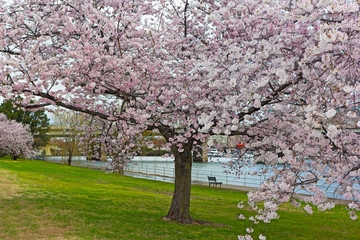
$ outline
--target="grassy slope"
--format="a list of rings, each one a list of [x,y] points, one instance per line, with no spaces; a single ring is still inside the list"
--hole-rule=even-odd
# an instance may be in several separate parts
[[[222,189],[215,189],[202,186],[192,186],[191,213],[194,218],[221,224],[217,226],[207,226],[185,225],[163,221],[160,217],[166,215],[171,199],[173,188],[173,184],[108,174],[98,171],[38,161],[21,160],[15,161],[4,158],[0,160],[0,174],[5,175],[22,188],[21,195],[13,194],[7,197],[0,197],[0,239],[177,239],[237,239],[238,234],[243,233],[249,222],[237,219],[239,214],[249,215],[250,211],[237,208],[237,202],[246,199],[246,194],[240,192]],[[337,207],[333,212],[316,212],[312,216],[308,216],[302,211],[285,205],[286,211],[280,211],[281,218],[267,225],[267,239],[360,239],[358,231],[360,227],[360,220],[350,221],[345,207]],[[266,227],[260,223],[256,228],[259,233],[264,233]]]

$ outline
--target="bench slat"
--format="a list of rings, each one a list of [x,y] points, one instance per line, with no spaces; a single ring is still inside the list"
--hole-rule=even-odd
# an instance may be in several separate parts
[[[214,177],[208,176],[209,186],[210,187],[212,183],[214,187],[216,184],[216,187],[219,183],[220,187],[221,187],[222,182],[217,182],[216,177]]]

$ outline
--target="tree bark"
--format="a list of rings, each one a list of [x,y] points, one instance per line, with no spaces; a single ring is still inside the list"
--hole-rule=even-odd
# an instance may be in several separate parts
[[[121,164],[117,164],[114,168],[114,173],[117,173],[122,175],[123,177],[124,175],[124,167],[123,166],[125,165]]]
[[[72,160],[72,151],[67,152],[69,153],[68,158],[68,165],[71,166]]]
[[[192,149],[192,142],[188,142],[184,147],[184,151],[179,153],[179,149],[176,147],[173,148],[173,152],[175,156],[175,187],[171,205],[168,213],[165,218],[169,220],[173,220],[182,223],[192,223],[193,221],[189,211],[190,205],[191,181],[191,177],[192,157],[191,153]]]

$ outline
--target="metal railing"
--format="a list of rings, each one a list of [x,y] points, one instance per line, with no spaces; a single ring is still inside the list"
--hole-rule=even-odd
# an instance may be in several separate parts
[[[235,186],[244,187],[256,188],[260,186],[271,175],[259,175],[241,174],[235,175],[231,173],[225,172],[220,170],[216,171],[212,170],[206,171],[194,168],[192,171],[192,183],[197,184],[208,184],[208,176],[216,177],[217,181],[227,185],[231,185]],[[125,168],[125,175],[133,177],[140,178],[148,179],[166,182],[175,182],[175,172],[174,168],[170,168],[153,166],[138,164],[136,165],[132,165]],[[336,186],[327,186],[323,188],[323,189],[328,197],[341,199],[344,197],[334,194]],[[298,188],[296,192],[302,194],[311,194],[299,188]]]
[[[233,185],[251,187],[258,187],[267,177],[266,175],[262,175],[254,176],[244,174],[236,176],[236,175],[220,170],[217,171],[213,170],[202,170],[194,168],[191,173],[192,179],[192,183],[208,183],[208,176],[216,177],[217,181],[229,185]],[[132,165],[125,168],[125,174],[128,176],[156,180],[167,182],[174,182],[175,178],[175,169],[171,168],[152,166],[139,164],[135,165]]]

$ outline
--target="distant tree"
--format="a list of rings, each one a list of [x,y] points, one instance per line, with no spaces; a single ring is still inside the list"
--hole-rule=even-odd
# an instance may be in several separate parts
[[[88,159],[95,160],[102,160],[104,156],[112,160],[108,166],[114,173],[118,173],[124,176],[124,167],[126,166],[133,156],[135,156],[140,149],[139,145],[144,142],[139,134],[136,142],[131,142],[131,141],[127,134],[122,134],[130,128],[126,125],[123,125],[116,122],[110,122],[94,116],[85,115],[85,121],[83,125],[78,128],[81,136],[79,145],[82,152],[86,155]]]
[[[5,115],[0,113],[0,150],[8,154],[15,160],[20,156],[27,158],[31,157],[33,153],[33,138],[30,133],[29,127],[17,122],[13,120],[8,120]]]
[[[84,118],[81,113],[78,112],[61,110],[60,109],[54,112],[55,118],[55,124],[59,126],[60,126],[61,129],[63,134],[62,139],[63,137],[63,152],[65,151],[68,157],[67,164],[71,165],[72,161],[72,157],[74,153],[75,149],[78,144],[79,140],[78,139],[79,132],[78,128],[83,125],[84,121]]]
[[[23,110],[20,106],[16,105],[13,101],[9,100],[5,100],[0,106],[0,113],[5,114],[7,118],[26,125],[29,125],[32,136],[33,134],[34,140],[33,147],[36,149],[46,145],[50,139],[47,133],[49,129],[49,119],[46,114],[45,110],[31,111],[27,110]]]

